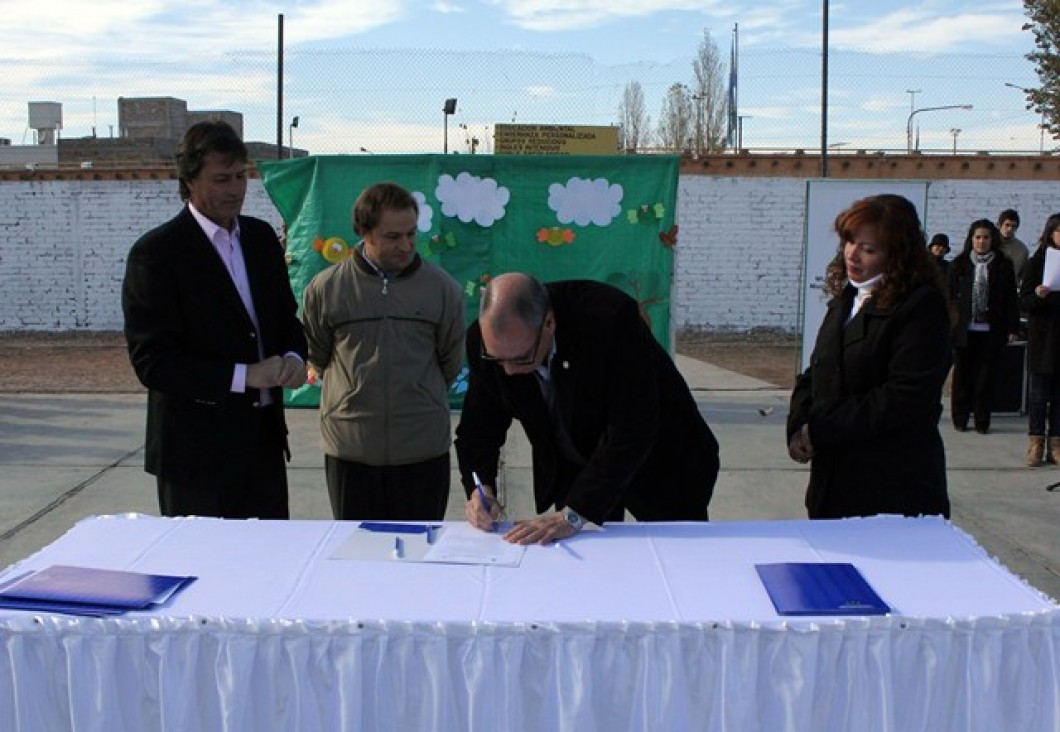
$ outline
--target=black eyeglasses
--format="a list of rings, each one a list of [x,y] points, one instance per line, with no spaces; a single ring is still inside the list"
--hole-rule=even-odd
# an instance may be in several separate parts
[[[511,358],[497,358],[487,353],[483,343],[480,347],[480,356],[483,361],[491,362],[503,365],[507,364],[518,367],[534,365],[537,359],[537,354],[540,347],[543,335],[545,322],[547,318],[543,318],[538,328],[537,335],[534,345],[530,351],[523,355]]]

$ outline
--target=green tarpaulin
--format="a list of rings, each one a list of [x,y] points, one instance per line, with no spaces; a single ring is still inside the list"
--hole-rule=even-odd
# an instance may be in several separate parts
[[[676,240],[675,212],[679,159],[672,156],[363,155],[359,156],[324,156],[257,162],[265,188],[287,224],[287,250],[292,287],[299,302],[304,288],[319,271],[345,258],[358,240],[351,227],[351,207],[362,189],[379,181],[393,181],[413,192],[420,204],[418,251],[423,257],[440,265],[464,286],[469,324],[477,315],[481,287],[491,276],[512,271],[530,272],[545,281],[583,277],[611,283],[636,298],[658,341],[669,348],[673,246]],[[318,387],[309,385],[286,396],[291,406],[315,406],[319,403]],[[450,394],[458,404],[467,384],[461,375]]]

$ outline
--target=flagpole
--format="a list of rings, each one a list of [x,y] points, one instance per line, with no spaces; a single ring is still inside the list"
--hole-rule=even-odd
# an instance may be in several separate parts
[[[728,143],[730,148],[735,148],[740,142],[737,131],[738,109],[738,23],[733,27],[730,57],[730,74],[728,96]]]

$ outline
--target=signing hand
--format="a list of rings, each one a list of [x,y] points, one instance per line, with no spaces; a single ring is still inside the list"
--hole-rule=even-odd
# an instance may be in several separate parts
[[[556,512],[545,516],[528,520],[516,522],[513,528],[504,535],[505,540],[513,544],[527,545],[536,543],[544,545],[572,536],[576,533],[574,528],[562,513]]]
[[[1038,285],[1035,289],[1035,293],[1037,297],[1044,299],[1049,295],[1051,291],[1049,287],[1044,285]]]
[[[501,508],[499,503],[496,499],[492,486],[483,486],[483,490],[487,494],[490,504],[488,509],[484,504],[478,491],[474,490],[465,505],[465,518],[472,526],[483,531],[491,531],[495,521],[499,517]]]

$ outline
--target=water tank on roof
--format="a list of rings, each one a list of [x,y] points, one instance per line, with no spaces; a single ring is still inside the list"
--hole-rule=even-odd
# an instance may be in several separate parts
[[[37,144],[56,144],[56,132],[62,128],[62,104],[57,102],[29,102],[29,127],[37,131]]]

